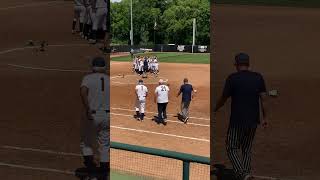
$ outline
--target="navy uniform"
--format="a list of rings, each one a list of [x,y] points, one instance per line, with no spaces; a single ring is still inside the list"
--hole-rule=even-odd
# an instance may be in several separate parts
[[[181,107],[181,112],[177,115],[185,122],[183,123],[187,123],[187,122],[189,118],[189,108],[192,98],[194,92],[196,92],[191,84],[188,83],[188,79],[186,77],[184,80],[184,83],[180,88],[179,92],[177,96],[180,96],[178,95],[182,94]]]
[[[231,100],[231,112],[230,121],[227,134],[226,144],[227,154],[233,166],[236,176],[241,179],[246,179],[250,177],[251,169],[251,151],[253,142],[257,127],[260,123],[260,105],[266,92],[266,88],[263,76],[261,74],[254,72],[248,70],[249,64],[249,55],[241,53],[236,56],[236,64],[238,72],[231,74],[226,80],[225,85],[221,99],[219,100],[215,111],[217,111],[226,101],[230,96]],[[261,105],[263,116],[265,117],[264,109]],[[242,153],[242,159],[238,153],[240,149]]]

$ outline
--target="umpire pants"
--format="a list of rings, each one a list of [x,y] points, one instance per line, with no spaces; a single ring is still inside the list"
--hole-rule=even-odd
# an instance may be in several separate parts
[[[189,118],[189,110],[190,102],[192,101],[182,101],[181,104],[181,113],[180,113],[185,120],[188,116]]]
[[[158,120],[160,121],[164,121],[162,120],[167,119],[167,115],[166,111],[167,105],[169,103],[159,103],[157,104],[158,106]]]
[[[227,135],[226,144],[227,154],[233,166],[236,176],[240,178],[241,177],[245,175],[250,174],[251,170],[251,151],[254,138],[256,130],[256,128],[242,127],[229,127]],[[241,153],[239,152],[241,149]],[[239,155],[241,154],[242,156]]]

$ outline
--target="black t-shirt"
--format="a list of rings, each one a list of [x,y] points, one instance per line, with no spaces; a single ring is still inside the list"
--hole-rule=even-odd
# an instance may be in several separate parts
[[[180,87],[180,91],[182,94],[182,101],[185,102],[191,101],[192,97],[192,94],[193,88],[191,84],[185,84]]]
[[[259,73],[248,71],[240,71],[229,76],[226,81],[225,86],[223,93],[223,97],[231,97],[232,102],[231,103],[231,109],[230,126],[252,127],[256,127],[260,122],[260,93],[266,92],[266,88],[263,76]]]
[[[147,67],[148,66],[148,62],[146,58],[144,61],[144,67]]]

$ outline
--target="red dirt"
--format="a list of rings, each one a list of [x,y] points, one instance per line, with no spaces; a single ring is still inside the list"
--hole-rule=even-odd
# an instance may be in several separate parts
[[[279,89],[280,97],[270,100],[269,106],[271,127],[265,130],[259,129],[255,140],[253,160],[253,169],[255,174],[295,179],[320,179],[318,168],[320,157],[316,154],[320,151],[319,138],[319,123],[317,102],[319,98],[320,84],[319,64],[317,46],[320,40],[319,32],[320,28],[318,21],[320,17],[319,9],[288,8],[243,6],[219,6],[214,7],[215,21],[214,27],[215,35],[214,39],[216,47],[213,57],[214,77],[216,82],[214,86],[215,97],[221,92],[224,80],[228,74],[234,71],[232,63],[235,54],[244,51],[251,55],[253,70],[260,72],[264,75],[269,89]],[[225,140],[228,118],[230,112],[229,108],[225,108],[217,114],[217,119],[212,130],[213,141],[212,154],[215,163],[224,163],[230,166],[225,151]]]
[[[168,112],[175,115],[181,99],[175,97],[178,91],[184,77],[188,77],[190,81],[198,91],[197,97],[191,105],[190,110],[190,116],[196,117],[209,118],[209,114],[210,107],[209,100],[210,96],[209,87],[210,83],[209,74],[209,65],[188,64],[160,63],[160,74],[158,78],[150,76],[145,81],[150,93],[150,95],[147,100],[146,118],[151,118],[156,114],[150,112],[156,112],[156,105],[153,101],[153,93],[159,78],[167,79],[171,89]],[[122,130],[114,127],[111,130],[111,140],[126,143],[155,148],[200,155],[209,157],[209,142],[200,141],[167,136]],[[112,126],[129,128],[176,135],[205,139],[209,140],[210,134],[209,127],[197,126],[190,124],[181,124],[169,122],[165,128],[163,125],[158,125],[150,119],[147,119],[143,122],[138,122],[133,118],[134,112],[112,109],[112,113],[129,115],[128,117],[112,114],[111,123]],[[140,77],[131,72],[132,63],[126,62],[112,62],[111,65],[111,93],[111,108],[120,108],[134,110],[135,101],[134,88],[139,78]],[[209,125],[209,119],[205,120],[190,118],[189,123],[196,123],[205,125]],[[209,169],[204,169],[207,176],[200,175],[204,179],[208,179]],[[177,118],[170,115],[168,119],[177,122]],[[124,74],[124,78],[120,77]],[[141,169],[147,168],[143,166]]]

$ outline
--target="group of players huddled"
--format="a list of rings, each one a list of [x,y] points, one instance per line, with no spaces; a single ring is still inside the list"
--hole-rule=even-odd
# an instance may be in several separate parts
[[[151,73],[155,75],[158,75],[159,73],[159,64],[158,57],[156,56],[134,56],[133,59],[133,72],[134,72],[141,76],[142,75],[146,75],[147,73]]]
[[[107,0],[74,0],[74,18],[72,24],[72,32],[74,35],[77,31],[76,30],[76,25],[78,21],[79,23],[79,33],[81,37],[89,41],[89,43],[93,44],[97,43],[97,40],[106,38],[105,37],[105,36],[107,29],[107,14],[108,10],[107,5]]]

